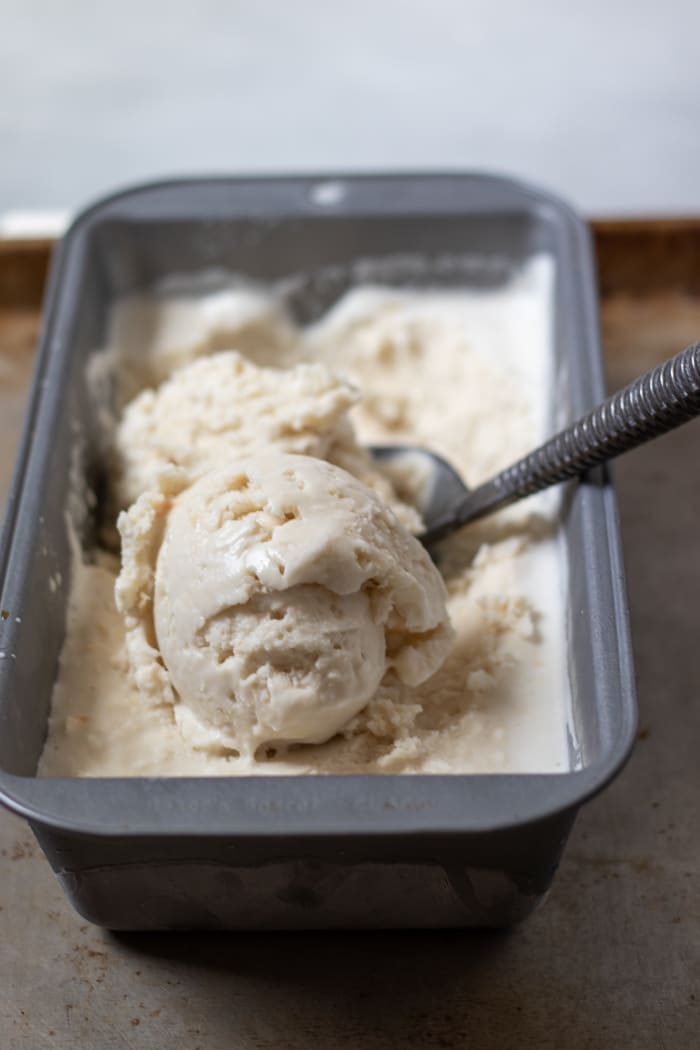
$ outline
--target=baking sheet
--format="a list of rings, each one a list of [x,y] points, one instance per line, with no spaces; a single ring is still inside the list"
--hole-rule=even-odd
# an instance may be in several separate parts
[[[700,576],[697,522],[700,518],[700,421],[624,458],[616,467],[628,579],[640,705],[640,739],[630,764],[608,791],[581,811],[549,902],[511,934],[463,933],[112,935],[83,923],[71,909],[23,822],[2,810],[0,818],[0,1045],[22,1050],[49,1047],[220,1048],[378,1048],[417,1046],[586,1050],[694,1046],[700,1024],[700,849],[696,813],[700,787],[700,662],[697,658]],[[604,260],[603,285],[616,293],[604,301],[603,321],[610,389],[616,388],[700,335],[700,299],[688,280],[663,282],[664,267],[656,266],[661,293],[635,283],[646,272],[638,234],[633,259]],[[0,502],[8,478],[38,320],[29,303],[22,308],[0,307]]]

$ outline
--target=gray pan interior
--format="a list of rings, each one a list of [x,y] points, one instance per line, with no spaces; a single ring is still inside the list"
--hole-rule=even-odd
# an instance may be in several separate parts
[[[388,281],[494,284],[535,251],[548,250],[557,259],[555,337],[558,362],[561,422],[585,410],[603,395],[592,253],[587,229],[566,205],[538,190],[488,175],[182,181],[143,187],[109,198],[81,215],[66,236],[53,261],[33,390],[0,545],[1,608],[9,613],[0,626],[0,798],[47,834],[158,836],[343,836],[461,834],[520,828],[573,810],[617,773],[632,746],[635,724],[634,688],[615,502],[606,472],[600,470],[568,492],[565,524],[570,586],[568,614],[569,664],[580,769],[560,775],[496,776],[381,776],[44,780],[33,776],[45,737],[50,698],[61,647],[71,567],[65,513],[72,467],[100,487],[99,425],[85,377],[85,361],[104,341],[107,313],[116,294],[150,286],[169,274],[219,268],[265,281],[305,272],[302,294],[292,295],[292,306],[304,320],[319,314],[344,290],[357,259],[385,260]],[[78,524],[86,544],[90,543],[91,515]],[[422,275],[411,265],[417,256],[426,263]]]

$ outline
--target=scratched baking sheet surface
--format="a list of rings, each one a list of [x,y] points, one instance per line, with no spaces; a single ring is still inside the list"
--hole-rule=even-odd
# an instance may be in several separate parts
[[[627,770],[603,796],[582,810],[548,903],[511,934],[460,933],[113,935],[85,924],[70,908],[24,822],[0,810],[0,1049],[143,1048],[325,1050],[378,1050],[411,1045],[446,1048],[576,1050],[691,1048],[700,1027],[700,838],[697,833],[697,800],[700,795],[700,661],[697,657],[700,575],[697,523],[700,519],[700,422],[622,460],[617,469],[641,710],[639,742]],[[603,306],[609,387],[617,387],[700,334],[700,300],[668,294],[639,300],[616,297]],[[0,311],[0,503],[6,490],[38,322],[31,311]]]

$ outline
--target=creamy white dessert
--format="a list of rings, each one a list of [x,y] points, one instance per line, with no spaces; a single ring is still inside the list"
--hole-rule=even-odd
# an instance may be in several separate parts
[[[137,589],[122,586],[119,613],[112,597],[120,561],[105,551],[94,564],[75,566],[68,625],[40,775],[172,775],[343,772],[548,772],[568,768],[564,602],[565,578],[555,495],[538,496],[471,527],[448,541],[440,564],[454,644],[438,607],[434,570],[421,577],[402,544],[421,549],[406,531],[419,525],[361,447],[367,443],[406,443],[429,446],[447,457],[474,485],[542,441],[551,425],[553,395],[551,261],[539,257],[509,283],[495,290],[428,292],[363,287],[350,292],[317,324],[301,330],[286,315],[278,297],[250,291],[124,300],[115,310],[110,351],[124,399],[135,396],[122,415],[114,443],[113,485],[123,506],[145,491],[125,516],[122,585],[136,566]],[[300,589],[245,588],[190,617],[171,612],[189,605],[189,565],[199,557],[177,522],[190,515],[196,526],[199,487],[218,486],[240,456],[264,457],[266,447],[279,459],[304,453],[311,474],[340,467],[359,478],[344,484],[371,503],[380,496],[403,515],[403,524],[388,510],[397,559],[426,597],[415,637],[439,638],[420,674],[403,674],[395,657],[397,634],[380,615],[369,623],[361,584],[333,611],[333,599],[314,591],[313,558],[301,561]],[[206,644],[230,676],[192,660],[182,632],[192,640],[208,617],[217,624]],[[286,661],[299,682],[298,706],[286,683],[276,712],[269,668]],[[286,658],[278,631],[286,616],[297,633]],[[197,572],[203,595],[216,558],[210,552]],[[266,468],[265,499],[275,499],[272,468]],[[254,674],[250,690],[241,688],[244,666]],[[388,554],[374,574],[388,581]],[[297,412],[282,400],[294,386]],[[327,643],[343,656],[324,661]],[[158,566],[173,588],[158,587]],[[336,535],[362,535],[346,524]],[[313,390],[299,377],[309,367]],[[329,517],[319,506],[319,527]],[[298,666],[288,654],[304,653]]]
[[[282,386],[278,370],[254,366],[238,352],[228,351],[205,357],[178,369],[156,389],[146,389],[128,403],[117,426],[113,448],[112,479],[119,508],[126,508],[151,486],[164,466],[182,467],[190,482],[229,459],[233,451],[241,457],[269,447],[325,459],[332,445],[341,440],[348,427],[347,410],[360,399],[360,392],[318,364],[303,364],[285,371]]]
[[[110,450],[107,527],[119,511],[128,507],[146,490],[156,485],[159,474],[168,467],[180,467],[182,486],[231,460],[269,449],[327,459],[342,466],[379,493],[411,531],[420,531],[420,518],[413,508],[398,498],[393,486],[375,465],[369,452],[357,443],[347,411],[361,399],[361,392],[320,363],[301,363],[282,370],[257,366],[234,350],[210,354],[178,368],[156,388],[145,389],[128,402],[116,424]]]
[[[186,741],[206,750],[238,752],[253,760],[259,746],[322,743],[340,731],[368,704],[389,672],[407,686],[420,685],[440,667],[453,644],[443,580],[419,541],[404,528],[380,498],[346,471],[315,457],[267,452],[210,471],[179,493],[148,489],[118,521],[122,537],[122,570],[116,584],[116,606],[124,614],[131,669],[146,705],[169,705]]]

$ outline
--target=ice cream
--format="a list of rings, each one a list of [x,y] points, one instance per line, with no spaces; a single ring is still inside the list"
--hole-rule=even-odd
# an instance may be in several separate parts
[[[420,518],[411,505],[399,498],[389,479],[379,470],[366,449],[358,444],[347,413],[360,398],[360,391],[319,363],[302,363],[283,370],[259,367],[235,351],[216,353],[183,365],[158,386],[140,391],[126,406],[116,425],[109,452],[108,501],[105,518],[106,536],[119,510],[127,508],[144,492],[156,485],[161,472],[175,466],[181,469],[181,484],[190,484],[207,471],[254,452],[269,449],[326,458],[342,466],[375,490],[412,532],[420,531]]]
[[[117,407],[122,408],[142,389],[156,386],[168,378],[174,371],[197,358],[234,348],[259,366],[293,365],[296,361],[295,352],[297,332],[279,297],[258,289],[240,286],[205,294],[190,291],[168,297],[168,308],[163,311],[161,299],[153,296],[126,297],[113,312],[110,337],[111,346],[118,347],[119,367],[115,370]]]
[[[168,466],[178,466],[184,470],[189,482],[230,459],[268,448],[325,458],[334,443],[351,440],[347,412],[360,398],[360,392],[319,364],[302,364],[285,371],[282,385],[279,370],[256,367],[236,351],[213,353],[178,369],[156,389],[148,388],[128,403],[116,428],[111,473],[118,508],[126,508],[154,483],[159,473]]]
[[[368,631],[361,599],[337,621],[324,605],[324,636],[317,603],[289,600],[292,590],[251,592],[234,616],[214,612],[207,651],[224,653],[223,670],[235,671],[227,646],[253,660],[259,683],[269,680],[264,653],[277,660],[270,634],[288,613],[294,624],[311,624],[318,653],[336,629],[344,631],[344,672],[354,685],[312,711],[318,727],[322,708],[333,736],[321,743],[286,742],[292,735],[282,716],[268,717],[264,687],[236,706],[236,716],[247,710],[255,751],[235,747],[231,703],[225,704],[224,671],[201,694],[188,646],[167,641],[166,621],[154,613],[159,566],[171,565],[172,603],[187,608],[194,547],[174,526],[211,471],[230,471],[236,458],[289,454],[342,469],[395,509],[410,532],[418,521],[403,505],[390,479],[377,472],[364,447],[375,442],[426,445],[447,458],[472,485],[531,449],[552,430],[555,396],[552,343],[552,263],[540,256],[495,288],[423,291],[370,287],[352,289],[312,325],[301,328],[288,319],[279,290],[231,290],[129,298],[115,307],[108,358],[124,398],[138,397],[122,414],[114,439],[121,447],[122,503],[144,490],[125,517],[122,576],[134,592],[121,591],[122,617],[110,596],[120,564],[98,552],[97,563],[75,565],[67,635],[51,709],[48,738],[39,770],[42,775],[209,775],[295,773],[467,773],[559,771],[569,766],[565,599],[565,557],[557,526],[559,505],[556,493],[541,494],[466,529],[446,544],[440,564],[455,642],[426,680],[410,679],[391,663],[396,637],[383,625],[384,671],[379,659],[358,671],[352,659],[357,645],[379,653],[380,631]],[[242,423],[217,428],[194,417],[207,398],[182,376],[215,374],[220,359],[271,373],[254,378],[269,393],[247,399],[234,384],[212,395],[224,414],[240,409]],[[306,380],[297,384],[298,411],[290,445],[284,394],[308,366],[317,377],[319,396],[305,394]],[[306,685],[332,673],[332,664],[310,663]],[[270,417],[258,411],[269,394]]]
[[[388,673],[410,686],[420,685],[442,664],[454,641],[445,606],[446,589],[427,553],[375,493],[345,471],[318,458],[269,452],[209,472],[176,496],[149,489],[119,520],[123,539],[122,570],[117,583],[117,605],[126,617],[127,646],[144,702],[172,704],[177,722],[192,745],[253,755],[262,744],[324,743],[364,708]]]

